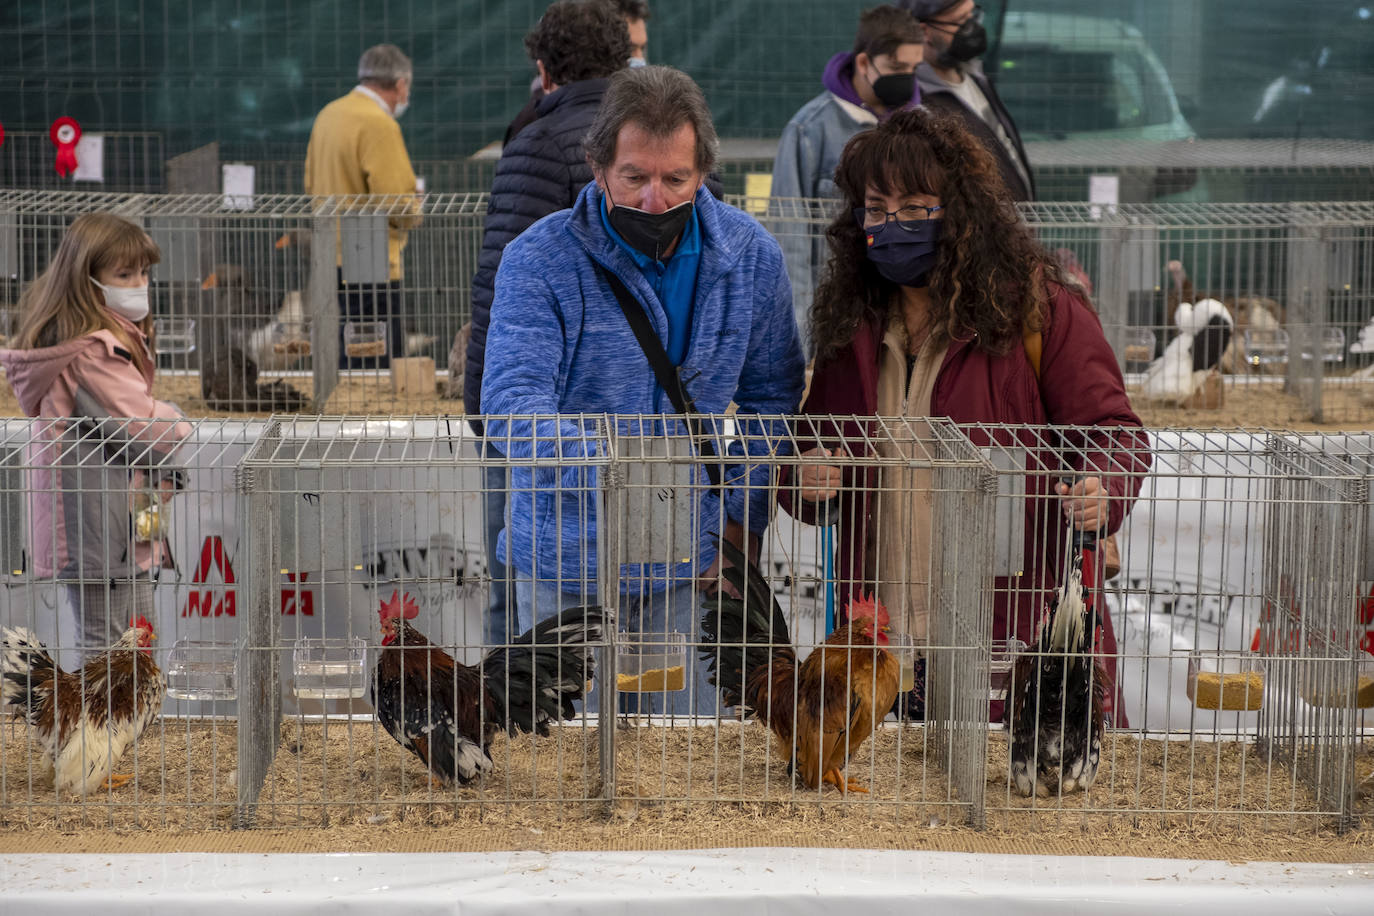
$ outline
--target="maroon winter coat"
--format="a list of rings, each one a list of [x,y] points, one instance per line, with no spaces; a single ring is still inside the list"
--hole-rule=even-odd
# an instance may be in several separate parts
[[[1067,527],[1052,487],[1059,476],[1100,474],[1110,497],[1107,534],[1120,528],[1151,461],[1141,421],[1130,406],[1118,364],[1095,313],[1077,294],[1054,285],[1042,333],[1041,371],[1039,380],[1020,342],[1001,356],[986,352],[967,340],[952,340],[934,385],[930,414],[960,423],[1118,427],[1088,435],[1065,433],[1063,449],[1030,451],[1026,490],[1025,575],[1016,580],[995,577],[993,640],[1015,637],[1033,645],[1036,625],[1062,566]],[[878,370],[883,330],[879,322],[866,322],[839,354],[815,366],[804,415],[873,416],[876,412]],[[854,479],[861,471],[849,468],[845,485],[859,488],[853,511],[843,511],[836,525],[838,608],[845,608],[855,584],[863,588],[870,512],[869,496],[879,481]],[[819,445],[834,448],[843,441],[854,454],[862,454],[864,435],[857,422],[818,420],[797,443],[802,450]],[[1098,644],[1114,684],[1116,641],[1106,607],[1099,602],[1101,629]],[[804,521],[814,522],[814,505],[794,498],[795,491],[783,485],[779,499],[785,510]],[[989,444],[990,430],[969,430],[976,444]],[[1120,703],[1119,688],[1108,691],[1110,714]],[[1123,711],[1112,718],[1117,726],[1126,725]],[[994,703],[991,715],[1000,719],[1001,703]],[[1073,470],[1065,468],[1060,455],[1066,456]]]

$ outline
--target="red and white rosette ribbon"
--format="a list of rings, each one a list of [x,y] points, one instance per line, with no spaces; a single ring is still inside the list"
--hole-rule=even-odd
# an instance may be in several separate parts
[[[50,138],[57,150],[55,168],[59,176],[66,177],[76,170],[77,163],[75,148],[81,136],[81,127],[74,118],[63,116],[54,121],[50,129]]]

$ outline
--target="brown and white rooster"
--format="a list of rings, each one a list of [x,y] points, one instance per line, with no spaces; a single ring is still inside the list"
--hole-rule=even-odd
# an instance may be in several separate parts
[[[116,765],[161,709],[166,682],[148,647],[155,636],[151,624],[141,615],[108,651],[93,657],[77,672],[62,672],[34,632],[23,628],[0,630],[0,708],[22,718],[37,732],[46,755],[54,767],[54,787],[59,794],[89,794],[101,788],[119,788],[133,776],[113,773]]]

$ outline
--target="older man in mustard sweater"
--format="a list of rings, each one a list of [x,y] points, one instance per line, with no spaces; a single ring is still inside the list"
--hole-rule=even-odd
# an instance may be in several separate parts
[[[397,119],[409,104],[413,71],[410,59],[395,45],[383,44],[365,50],[358,64],[358,85],[348,94],[327,104],[318,114],[313,125],[305,165],[305,192],[312,195],[398,195],[402,200],[391,203],[388,224],[388,283],[366,275],[368,270],[350,271],[352,282],[344,282],[343,254],[340,250],[339,295],[340,312],[345,321],[386,323],[386,345],[358,343],[346,348],[341,329],[340,368],[386,368],[391,357],[403,355],[404,335],[401,319],[402,251],[406,243],[408,229],[418,223],[418,216],[406,215],[418,210],[416,180]]]

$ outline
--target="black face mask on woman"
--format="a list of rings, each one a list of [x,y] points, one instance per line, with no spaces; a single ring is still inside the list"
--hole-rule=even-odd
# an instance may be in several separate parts
[[[881,227],[865,228],[868,258],[885,279],[902,286],[921,287],[927,285],[929,276],[938,256],[942,219],[935,218],[906,224],[910,228],[902,228],[890,223]]]
[[[951,36],[948,46],[938,53],[936,63],[944,68],[951,69],[980,57],[987,49],[987,34],[980,17],[975,15],[964,21]]]
[[[664,252],[682,235],[693,213],[694,201],[690,199],[661,213],[653,214],[640,209],[615,204],[607,191],[607,200],[612,204],[607,213],[608,222],[627,244],[656,261],[662,261]]]

